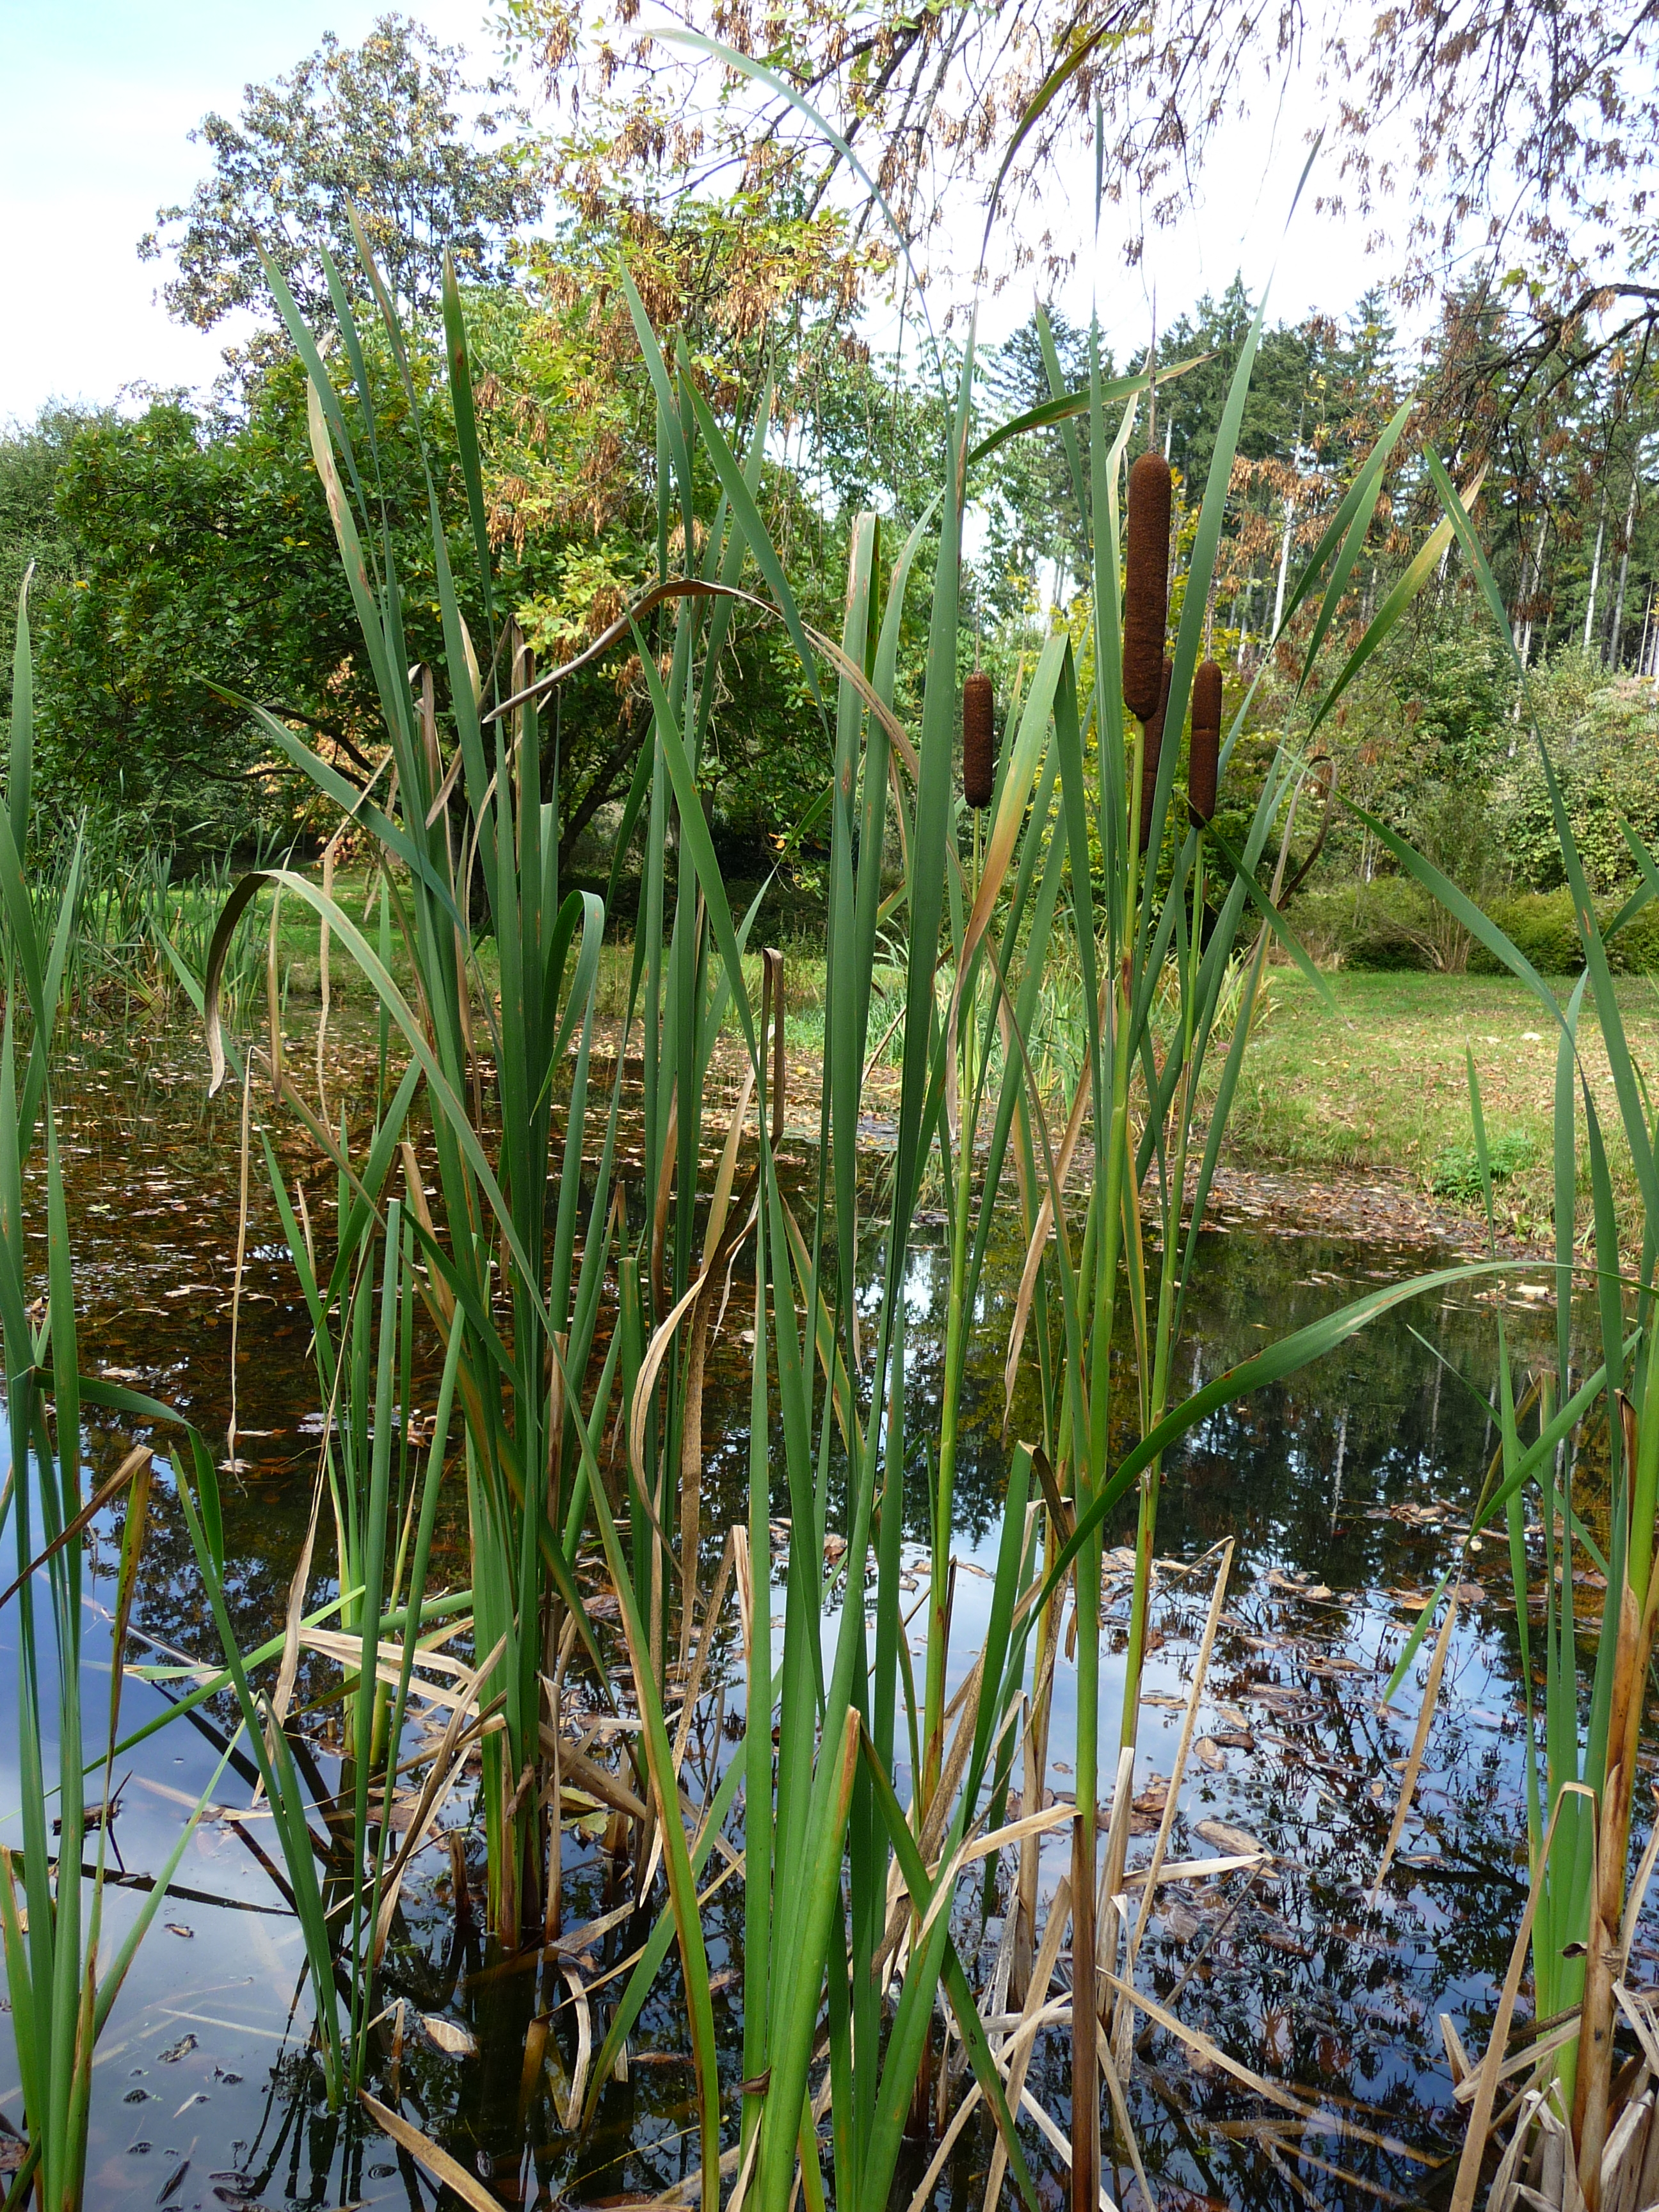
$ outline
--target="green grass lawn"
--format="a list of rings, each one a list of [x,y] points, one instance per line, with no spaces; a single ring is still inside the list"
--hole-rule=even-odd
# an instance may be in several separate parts
[[[1409,973],[1329,975],[1331,1005],[1295,969],[1274,969],[1267,1015],[1253,1039],[1229,1130],[1229,1157],[1241,1164],[1279,1166],[1313,1173],[1346,1170],[1401,1175],[1455,1201],[1476,1202],[1467,1054],[1474,1054],[1489,1141],[1505,1171],[1498,1194],[1503,1221],[1519,1235],[1543,1234],[1552,1219],[1553,1094],[1558,1030],[1533,995],[1515,979]],[[1633,1059],[1644,1074],[1659,1068],[1659,988],[1644,977],[1620,981],[1619,1002]],[[1610,1160],[1621,1195],[1630,1194],[1630,1171],[1597,1024],[1587,1010],[1581,1024],[1581,1049],[1608,1136]]]
[[[1337,972],[1326,976],[1328,1000],[1289,965],[1271,969],[1265,1013],[1259,1016],[1231,1122],[1225,1157],[1232,1165],[1325,1176],[1346,1172],[1397,1177],[1467,1211],[1479,1211],[1466,1053],[1472,1053],[1480,1078],[1504,1226],[1528,1238],[1548,1235],[1553,1206],[1552,1132],[1557,1030],[1523,985],[1508,977]],[[803,943],[785,948],[789,1045],[805,1082],[823,1048],[823,966],[820,948]],[[286,979],[288,1019],[301,1027],[315,1015],[318,978],[317,920],[300,899],[284,899],[278,925],[278,972]],[[1616,1187],[1626,1206],[1634,1193],[1595,1018],[1587,1010],[1581,1028],[1582,1055],[1604,1118]],[[1659,981],[1630,976],[1617,986],[1628,1040],[1639,1070],[1659,1072]],[[263,1020],[268,905],[263,897],[251,914],[239,966],[242,1019]],[[599,995],[602,1016],[619,1018],[627,1004],[632,947],[624,941],[605,947]],[[210,903],[199,890],[174,891],[173,932],[197,965],[212,915],[178,910]],[[332,995],[340,1011],[369,1009],[373,995],[337,939],[331,962]],[[366,872],[343,869],[335,887],[342,904],[360,922],[372,888]],[[495,948],[486,939],[478,948],[480,983],[493,988]],[[872,1047],[897,1000],[872,1009]],[[392,969],[405,981],[406,955],[394,931]],[[874,1092],[890,1070],[874,1071]],[[367,933],[378,944],[378,918]]]

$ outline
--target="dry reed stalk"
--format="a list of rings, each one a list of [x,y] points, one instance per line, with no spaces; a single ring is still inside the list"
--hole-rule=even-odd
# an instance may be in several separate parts
[[[1398,1803],[1370,1893],[1373,1907],[1380,1901],[1382,1886],[1400,1842],[1419,1778],[1457,1613],[1458,1601],[1455,1591],[1451,1594],[1430,1665],[1412,1747],[1403,1774]]]
[[[1115,1968],[1127,1928],[1118,1899],[1123,1887],[1123,1871],[1127,1856],[1133,1790],[1134,1747],[1125,1744],[1120,1750],[1096,1905],[1097,1961],[1103,1971]],[[1096,2006],[1103,2019],[1103,2004]]]
[[[1133,1984],[1137,1957],[1153,1906],[1157,1887],[1164,1868],[1168,1845],[1230,1576],[1235,1539],[1226,1538],[1194,1668],[1193,1682],[1183,1718],[1152,1859],[1146,1871],[1139,1911],[1129,1932],[1126,1956],[1125,1978]],[[1132,2011],[1120,1997],[1115,2012],[1113,2043],[1115,2059],[1123,2077],[1127,2079],[1130,2054],[1129,2042],[1133,2024]]]
[[[1486,2142],[1493,2124],[1492,2109],[1515,2008],[1524,1972],[1534,1916],[1563,1807],[1569,1798],[1588,1799],[1594,1813],[1595,1794],[1579,1783],[1563,1786],[1548,1824],[1539,1863],[1511,1953],[1486,2052],[1478,2070],[1471,2116],[1450,2203],[1450,2212],[1472,2212]]]
[[[1057,1960],[1070,1902],[1069,1880],[1062,1875],[1053,1899],[1041,1947],[1029,1986],[1020,2027],[1015,2031],[1012,2046],[992,2045],[1000,2067],[1005,2051],[1009,2058],[1005,2070],[1010,2108],[1017,2113],[1024,2097],[1025,2078],[1036,2031],[1031,2023],[1042,2014]],[[999,2135],[992,2156],[984,2202],[984,2212],[995,2212],[1007,2167],[1006,2148]]]
[[[1094,1871],[1091,1858],[1092,1826],[1079,1811],[1073,1820],[1072,1879],[1073,2045],[1071,2157],[1071,2201],[1073,2212],[1093,2212],[1100,2194],[1099,2090],[1097,2077],[1097,2045],[1099,2034]]]

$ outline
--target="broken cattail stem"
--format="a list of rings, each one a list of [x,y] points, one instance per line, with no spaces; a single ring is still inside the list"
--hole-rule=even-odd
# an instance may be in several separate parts
[[[1150,450],[1139,455],[1129,471],[1121,688],[1126,703],[1144,723],[1158,712],[1168,611],[1169,546],[1172,506],[1172,477],[1169,464],[1160,453]]]
[[[1144,737],[1140,797],[1139,850],[1145,855],[1150,846],[1162,738],[1173,672],[1172,662],[1167,658],[1163,660],[1156,708],[1152,714],[1144,718]]]
[[[988,673],[976,669],[965,678],[963,697],[963,771],[964,796],[969,805],[980,810],[989,806],[992,799],[994,779],[995,753],[993,682]]]
[[[1206,659],[1196,671],[1193,686],[1188,773],[1188,799],[1191,820],[1199,826],[1207,825],[1213,815],[1216,802],[1222,708],[1222,673],[1214,659]]]

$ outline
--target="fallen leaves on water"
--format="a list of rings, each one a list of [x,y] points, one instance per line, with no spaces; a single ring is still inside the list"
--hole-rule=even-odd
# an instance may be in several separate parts
[[[1310,1581],[1305,1575],[1287,1573],[1277,1567],[1269,1571],[1266,1577],[1267,1586],[1281,1594],[1317,1602],[1329,1601],[1333,1594],[1330,1589],[1322,1583]]]
[[[465,2057],[475,2056],[479,2046],[471,2033],[459,2024],[441,2016],[422,2014],[420,2017],[422,2028],[431,2043],[446,2056]]]
[[[1265,1856],[1271,1856],[1262,1844],[1249,1832],[1218,1820],[1207,1819],[1195,1823],[1194,1832],[1200,1838],[1216,1847],[1218,1850],[1230,1856],[1245,1856],[1260,1853]]]

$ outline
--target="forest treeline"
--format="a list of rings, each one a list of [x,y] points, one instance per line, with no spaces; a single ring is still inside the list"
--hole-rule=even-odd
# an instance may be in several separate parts
[[[574,173],[548,202],[544,235],[526,237],[526,213],[544,198],[522,155],[476,146],[457,172],[456,64],[413,27],[386,19],[384,53],[331,46],[210,139],[219,189],[165,215],[179,234],[173,311],[204,325],[270,288],[259,241],[296,228],[275,198],[302,123],[331,126],[341,164],[394,65],[434,97],[398,109],[409,173],[443,176],[448,195],[396,265],[419,423],[390,356],[367,362],[375,420],[365,422],[343,349],[329,366],[397,544],[410,659],[441,659],[428,509],[437,501],[475,637],[490,634],[466,555],[461,482],[429,276],[447,233],[475,241],[465,262],[477,413],[496,586],[538,670],[574,657],[615,624],[654,577],[696,562],[702,547],[658,540],[658,414],[622,275],[678,349],[740,449],[765,392],[775,427],[759,459],[759,503],[806,620],[836,631],[853,518],[868,506],[883,515],[884,561],[927,514],[956,359],[949,341],[884,357],[863,337],[892,258],[775,179],[649,204]],[[380,712],[312,456],[304,367],[273,322],[206,398],[155,391],[100,410],[52,404],[0,437],[0,587],[11,600],[32,563],[41,785],[48,817],[112,817],[188,856],[311,839],[317,801],[258,737],[246,702],[271,707],[361,786],[380,767]],[[1659,382],[1642,346],[1595,348],[1571,325],[1541,348],[1524,303],[1486,285],[1446,299],[1428,345],[1403,343],[1384,293],[1265,332],[1239,437],[1209,623],[1235,696],[1260,672],[1229,804],[1252,803],[1249,761],[1300,712],[1285,678],[1260,665],[1300,562],[1328,523],[1352,466],[1405,399],[1414,404],[1350,592],[1355,635],[1403,573],[1426,507],[1424,442],[1483,488],[1480,510],[1521,653],[1534,674],[1582,845],[1608,896],[1629,873],[1619,817],[1659,830],[1659,485],[1648,457],[1659,426]],[[1556,842],[1533,755],[1516,744],[1514,679],[1455,568],[1425,592],[1316,738],[1346,794],[1461,868],[1477,896],[1551,889]],[[778,866],[811,897],[830,744],[782,629],[757,607],[734,620],[705,759],[705,809],[738,874]],[[974,470],[961,656],[991,669],[1004,707],[1084,578],[1076,486],[1087,440],[1074,424],[1000,446]],[[556,795],[564,864],[598,867],[650,716],[644,671],[628,635],[558,691]],[[1254,303],[1237,280],[1158,334],[1156,430],[1177,471],[1176,554],[1194,525],[1180,489],[1203,479]],[[980,352],[978,434],[1090,378],[1085,337],[1054,310]],[[1442,958],[1383,898],[1365,926],[1327,933],[1339,955]],[[1329,820],[1322,880],[1376,881],[1383,860],[1364,825],[1339,806]],[[331,325],[321,239],[276,264],[323,331]],[[927,593],[912,586],[900,690],[915,704]],[[1146,367],[1145,352],[1097,364],[1103,377]],[[713,525],[719,487],[697,485],[698,514]]]

